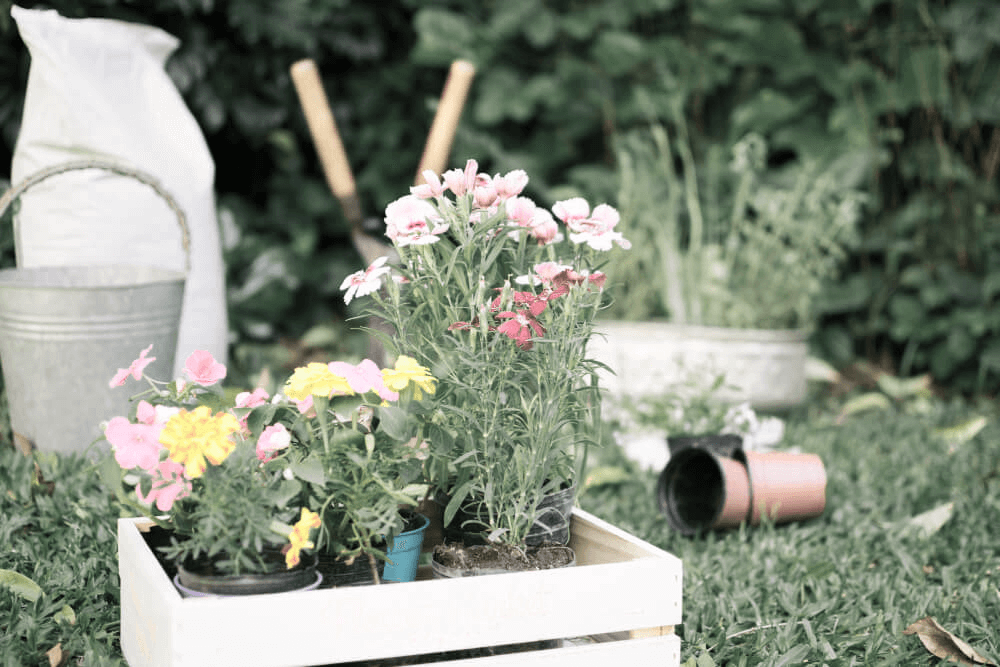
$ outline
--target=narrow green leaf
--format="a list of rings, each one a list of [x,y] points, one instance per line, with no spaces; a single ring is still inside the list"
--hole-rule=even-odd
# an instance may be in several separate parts
[[[473,485],[473,481],[468,481],[456,489],[445,509],[443,516],[443,521],[444,525],[450,524],[459,509],[466,498]]]

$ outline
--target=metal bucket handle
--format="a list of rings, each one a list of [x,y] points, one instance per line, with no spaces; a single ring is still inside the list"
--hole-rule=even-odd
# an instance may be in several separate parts
[[[185,255],[185,266],[186,272],[190,271],[190,235],[185,214],[175,199],[171,196],[157,179],[149,174],[129,166],[110,161],[94,159],[65,162],[45,168],[34,173],[9,190],[0,197],[0,218],[13,201],[31,187],[53,176],[75,170],[98,169],[130,177],[148,186],[161,197],[177,218],[182,234],[182,245]]]

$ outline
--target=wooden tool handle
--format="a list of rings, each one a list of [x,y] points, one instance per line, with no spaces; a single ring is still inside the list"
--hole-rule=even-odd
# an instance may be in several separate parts
[[[355,181],[352,171],[315,63],[312,59],[304,59],[291,65],[291,76],[330,189],[340,202],[347,220],[354,224],[360,224],[363,219]]]
[[[423,172],[428,169],[440,175],[445,169],[452,143],[475,71],[474,66],[469,61],[459,60],[452,63],[425,146],[415,179],[416,184],[424,183]]]

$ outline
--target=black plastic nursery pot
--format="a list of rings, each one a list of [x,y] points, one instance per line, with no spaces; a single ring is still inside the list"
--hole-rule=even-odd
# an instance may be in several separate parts
[[[671,455],[685,449],[693,447],[707,450],[721,457],[734,457],[735,453],[742,448],[743,440],[741,436],[734,434],[708,434],[702,435],[668,436],[667,441],[668,448]]]
[[[280,559],[273,570],[264,573],[222,574],[217,573],[209,562],[187,562],[178,566],[174,580],[174,584],[182,594],[189,597],[212,596],[233,596],[267,594],[313,589],[319,587],[323,578],[317,570],[317,557],[313,554],[303,553],[299,565],[291,569],[284,568],[284,556],[276,552]]]
[[[321,589],[349,586],[360,586],[381,583],[385,565],[384,561],[376,558],[376,569],[378,573],[378,581],[374,579],[369,558],[363,553],[350,562],[348,562],[334,555],[319,553],[317,568],[322,576]]]
[[[569,526],[573,507],[576,499],[577,486],[573,484],[543,497],[539,503],[536,518],[525,540],[525,545],[534,546],[545,544],[568,544],[570,536]],[[448,525],[444,527],[444,541],[449,542],[458,542],[468,546],[487,544],[486,533],[488,526],[484,511],[481,511],[478,501],[474,499],[467,502],[462,506]],[[441,494],[435,500],[443,507],[447,506],[449,498]]]
[[[709,450],[696,447],[686,447],[672,455],[658,480],[657,491],[658,504],[673,529],[686,535],[691,535],[708,530],[738,526],[749,517],[751,508],[750,484],[746,466],[740,461],[724,456],[719,456]]]

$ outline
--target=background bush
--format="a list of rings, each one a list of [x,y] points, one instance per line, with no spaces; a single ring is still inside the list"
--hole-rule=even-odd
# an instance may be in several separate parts
[[[476,156],[490,172],[524,167],[532,177],[531,194],[545,202],[577,192],[597,201],[613,201],[616,190],[613,144],[619,133],[656,118],[669,125],[672,107],[685,113],[697,157],[727,147],[751,129],[767,137],[773,164],[834,152],[852,154],[858,179],[870,194],[861,245],[844,276],[825,293],[815,343],[822,355],[840,365],[862,355],[905,375],[931,371],[938,382],[963,391],[995,391],[1000,384],[1000,206],[997,174],[1000,156],[1000,6],[989,0],[699,0],[511,0],[468,3],[457,0],[392,0],[375,4],[334,0],[273,3],[266,0],[51,0],[48,4],[68,16],[109,16],[159,25],[183,41],[168,69],[200,122],[215,157],[225,230],[232,327],[236,346],[302,336],[311,325],[345,316],[335,288],[360,261],[348,247],[345,223],[322,178],[287,71],[292,61],[311,56],[319,63],[368,213],[377,217],[385,204],[406,191],[415,169],[449,62],[468,57],[478,68],[453,153],[454,165]],[[0,160],[7,160],[16,136],[28,57],[0,1],[0,135]]]

